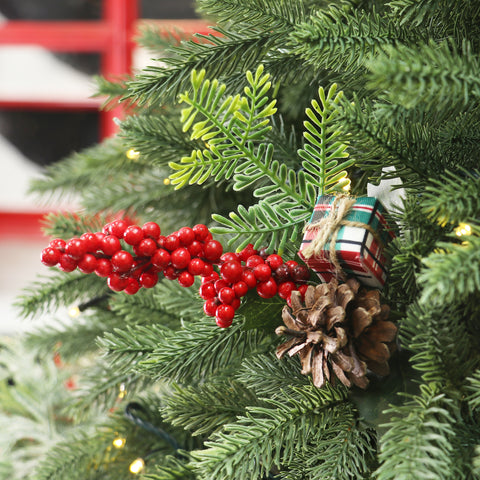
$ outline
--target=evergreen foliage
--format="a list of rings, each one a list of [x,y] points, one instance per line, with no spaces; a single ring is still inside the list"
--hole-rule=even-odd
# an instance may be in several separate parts
[[[383,295],[399,331],[397,351],[390,360],[391,376],[372,379],[367,391],[331,383],[318,390],[302,372],[298,357],[279,361],[275,356],[283,300],[246,295],[230,329],[220,329],[203,312],[197,284],[187,289],[167,280],[132,296],[107,290],[104,280],[92,275],[55,273],[33,283],[17,301],[21,317],[56,317],[57,323],[35,328],[26,339],[27,347],[40,353],[39,362],[55,352],[75,364],[78,381],[76,391],[67,393],[57,378],[54,390],[69,427],[48,438],[38,430],[50,414],[38,406],[49,402],[37,385],[28,384],[22,394],[0,385],[0,423],[11,414],[39,445],[28,471],[11,478],[50,479],[129,479],[128,465],[139,456],[147,461],[140,480],[210,479],[451,480],[480,478],[480,243],[479,104],[480,6],[475,0],[375,0],[196,0],[197,9],[214,24],[212,34],[184,40],[146,29],[142,42],[163,59],[123,83],[98,80],[99,93],[108,95],[107,105],[120,99],[129,109],[118,136],[51,166],[31,189],[45,199],[59,195],[76,199],[82,212],[47,217],[46,233],[65,238],[100,229],[103,223],[121,214],[139,221],[158,221],[164,235],[185,225],[207,223],[225,247],[241,248],[249,243],[282,253],[285,260],[296,260],[303,230],[319,194],[332,194],[350,187],[354,195],[366,195],[367,186],[396,178],[403,200],[389,211],[398,237],[387,246],[392,265]],[[0,465],[0,475],[10,478],[14,462],[29,455],[32,445],[14,436]],[[64,314],[72,304],[83,306],[80,318],[67,319]],[[112,440],[119,434],[128,439],[123,449],[113,449]],[[126,155],[132,147],[139,155]]]

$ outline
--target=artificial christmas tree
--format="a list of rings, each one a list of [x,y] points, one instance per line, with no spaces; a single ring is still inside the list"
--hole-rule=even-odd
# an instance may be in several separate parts
[[[134,249],[145,223],[156,222],[168,238],[181,226],[206,225],[230,256],[212,267],[222,277],[203,289],[198,280],[170,281],[178,272],[169,271],[136,292],[112,292],[104,278],[94,273],[57,272],[31,286],[19,303],[25,317],[78,305],[82,317],[30,333],[26,341],[48,355],[55,349],[67,360],[90,359],[67,410],[69,417],[86,422],[48,452],[36,467],[35,479],[131,478],[128,465],[144,479],[458,479],[479,478],[480,406],[479,331],[480,253],[478,144],[478,71],[480,6],[476,2],[344,1],[328,5],[320,0],[198,0],[197,7],[217,25],[215,35],[171,47],[163,62],[120,84],[100,82],[100,92],[131,106],[131,115],[122,122],[119,136],[50,168],[32,187],[37,193],[76,193],[84,207],[81,213],[48,217],[46,232],[65,240],[96,232],[120,217],[139,227],[122,239],[131,239],[120,259],[115,239],[101,248],[119,279],[140,265],[133,257],[153,258],[161,244]],[[295,284],[302,234],[320,195],[366,195],[367,183],[377,183],[383,178],[398,178],[405,192],[402,205],[389,211],[387,222],[396,228],[396,238],[385,247],[392,262],[382,294],[367,286],[356,308],[372,309],[371,324],[363,324],[353,305],[338,301],[348,320],[328,314],[307,314],[308,323],[333,322],[325,334],[339,340],[339,347],[322,356],[317,344],[309,349],[322,364],[312,381],[293,351],[292,358],[278,360],[274,354],[284,341],[282,322],[289,301],[295,313],[287,317],[287,329],[302,317],[296,307],[311,309],[311,289],[320,282],[314,272]],[[362,372],[351,377],[365,389],[332,380],[350,370],[337,353],[350,344],[357,349]],[[229,306],[239,282],[241,305],[221,317],[232,326],[220,329],[210,317],[218,300]],[[310,330],[301,337],[306,343],[317,341],[321,333]],[[48,250],[42,260],[54,265],[56,253]],[[187,270],[184,249],[175,262]],[[255,289],[247,281],[258,264]],[[78,243],[73,242],[69,256],[78,257]],[[269,273],[274,282],[257,289]],[[91,259],[80,267],[87,272],[95,262]],[[154,262],[163,267],[162,252]],[[392,342],[398,329],[397,352]],[[307,373],[313,364],[302,364]]]

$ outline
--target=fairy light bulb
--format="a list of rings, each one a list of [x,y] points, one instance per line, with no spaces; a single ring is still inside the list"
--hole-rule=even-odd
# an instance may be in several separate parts
[[[126,395],[127,394],[126,385],[123,383],[122,383],[119,388],[118,398],[121,399],[123,399]]]
[[[145,463],[143,459],[141,458],[137,458],[131,463],[129,467],[129,471],[134,474],[139,474],[145,467]]]
[[[170,185],[171,182],[170,177],[169,179],[168,177],[163,180],[164,185]]]
[[[456,235],[460,237],[463,236],[467,236],[472,234],[472,230],[471,226],[465,223],[460,223],[456,229],[455,230]]]
[[[138,160],[139,157],[141,153],[132,148],[130,148],[126,153],[127,158],[131,160]]]
[[[80,314],[80,310],[78,306],[72,306],[69,310],[68,312],[70,317],[73,318],[75,318],[79,316]]]
[[[115,448],[120,449],[124,447],[126,443],[126,438],[118,436],[113,440],[113,442],[112,443]]]

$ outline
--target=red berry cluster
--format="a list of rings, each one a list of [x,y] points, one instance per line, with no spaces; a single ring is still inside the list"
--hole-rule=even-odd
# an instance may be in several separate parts
[[[83,234],[78,238],[73,238],[66,242],[60,239],[55,239],[42,251],[41,260],[47,266],[58,266],[62,271],[71,272],[77,268],[84,273],[94,273],[101,277],[107,277],[108,286],[115,291],[123,291],[128,294],[135,294],[141,287],[152,288],[157,284],[160,272],[166,278],[172,280],[177,279],[181,286],[188,287],[194,283],[194,275],[210,275],[213,271],[213,265],[219,261],[223,251],[221,244],[213,238],[207,227],[200,224],[193,227],[185,227],[167,236],[162,236],[159,225],[154,222],[147,222],[142,227],[129,224],[124,220],[116,220],[104,226],[101,232]]]
[[[258,251],[250,244],[239,253],[227,252],[221,256],[219,265],[220,269],[219,273],[214,271],[210,276],[203,276],[199,294],[205,300],[204,311],[208,316],[215,316],[217,326],[224,328],[231,325],[236,309],[240,306],[242,297],[246,295],[248,291],[254,288],[259,296],[266,299],[273,297],[277,294],[289,303],[292,290],[299,290],[303,295],[307,287],[305,283],[309,277],[309,271],[307,267],[292,260],[285,263],[279,254],[267,254],[264,248]]]
[[[266,254],[264,249],[258,251],[250,244],[239,253],[230,252],[223,254],[222,244],[213,239],[208,228],[202,224],[182,228],[166,236],[161,235],[159,224],[147,221],[142,227],[131,224],[124,220],[116,220],[104,226],[101,232],[87,233],[67,241],[55,238],[42,252],[41,261],[49,267],[58,266],[64,273],[77,269],[86,274],[93,273],[101,277],[106,277],[108,285],[114,291],[135,294],[141,288],[152,288],[157,284],[160,274],[170,280],[177,280],[182,287],[190,287],[194,282],[195,276],[202,276],[200,295],[205,301],[204,310],[207,315],[215,317],[217,325],[223,328],[230,326],[241,299],[254,287],[261,298],[270,298],[277,294],[288,302],[292,291],[298,289],[303,295],[309,275],[309,268],[294,261],[283,262],[282,256],[275,254]]]

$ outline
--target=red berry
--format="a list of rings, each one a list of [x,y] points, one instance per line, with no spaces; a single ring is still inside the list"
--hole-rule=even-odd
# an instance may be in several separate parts
[[[112,265],[109,259],[101,258],[97,260],[97,265],[95,271],[96,274],[100,277],[106,277],[110,275],[112,273],[113,269]]]
[[[286,263],[283,263],[275,270],[273,275],[275,279],[278,283],[281,283],[287,281],[291,279],[288,266]]]
[[[246,266],[253,269],[256,266],[264,263],[264,259],[258,255],[251,255],[246,261]]]
[[[102,247],[102,242],[106,235],[104,233],[100,232],[93,233],[96,237],[99,243],[97,249],[101,249]]]
[[[58,266],[62,271],[67,272],[71,272],[75,270],[77,266],[77,260],[73,258],[69,255],[65,253],[63,255],[62,253],[59,261]]]
[[[139,283],[136,279],[129,277],[128,280],[128,284],[124,290],[124,292],[130,295],[137,293],[140,288],[140,284]]]
[[[277,292],[277,285],[273,278],[270,278],[269,280],[262,282],[257,285],[257,292],[260,297],[265,299],[272,298]]]
[[[160,236],[161,230],[159,226],[156,222],[147,222],[143,225],[142,230],[143,232],[145,237],[151,238],[155,240]]]
[[[307,266],[303,265],[298,265],[293,267],[291,275],[293,280],[294,281],[298,283],[307,281],[310,277],[310,272]]]
[[[223,252],[223,248],[219,241],[214,240],[210,240],[205,244],[204,249],[204,255],[206,260],[213,263],[218,262]]]
[[[79,238],[71,238],[66,244],[65,248],[65,252],[73,258],[79,259],[87,252],[87,248],[85,242]]]
[[[239,258],[237,254],[233,252],[227,252],[223,254],[220,259],[222,263],[224,263],[232,261],[239,261]]]
[[[171,252],[178,248],[180,244],[180,242],[178,236],[174,234],[170,234],[165,238],[164,243],[164,248]]]
[[[188,265],[188,272],[193,275],[200,275],[204,272],[205,266],[205,262],[199,258],[195,258],[191,259]]]
[[[99,248],[100,250],[101,242],[100,240],[97,235],[98,234],[87,232],[83,234],[82,234],[80,238],[80,239],[84,241],[87,251],[87,252],[91,253],[95,253]]]
[[[206,315],[209,316],[215,317],[218,306],[217,302],[213,299],[208,299],[204,304],[203,309]]]
[[[192,257],[198,256],[196,257],[203,256],[203,247],[202,243],[196,240],[195,240],[189,244],[187,248],[190,253]]]
[[[152,257],[151,262],[154,266],[162,270],[169,265],[170,261],[171,261],[171,257],[170,253],[166,250],[162,248],[161,248],[157,250],[156,251]]]
[[[305,295],[306,291],[308,287],[307,283],[302,285],[298,286],[297,290],[299,291],[303,298]]]
[[[278,294],[282,299],[286,300],[291,297],[291,292],[296,289],[296,284],[290,281],[285,281],[287,282],[283,282],[278,285]]]
[[[117,220],[110,223],[110,229],[109,227],[110,234],[115,236],[118,238],[123,238],[124,233],[128,226],[128,223],[124,220]]]
[[[144,233],[142,229],[138,226],[136,225],[135,225],[128,226],[123,235],[123,237],[126,243],[132,246],[138,245],[144,238]]]
[[[104,225],[102,229],[102,233],[106,235],[110,235],[110,229],[111,223],[108,223]]]
[[[265,247],[263,247],[259,249],[258,254],[260,256],[265,260],[268,256],[267,248]]]
[[[246,262],[246,261],[250,256],[255,255],[259,252],[255,248],[254,250],[253,244],[249,243],[244,249],[240,251],[238,255],[240,260]]]
[[[220,270],[221,275],[227,282],[234,283],[242,279],[243,268],[240,262],[236,260],[232,260],[222,264]]]
[[[134,262],[132,255],[128,252],[124,250],[120,250],[113,255],[111,259],[111,262],[115,270],[119,272],[125,272],[129,271],[132,267]]]
[[[155,241],[153,239],[149,238],[144,238],[135,248],[135,250],[139,256],[146,256],[148,257],[153,256],[157,249],[157,245]]]
[[[242,274],[241,280],[246,283],[249,289],[254,288],[257,284],[257,280],[252,270],[245,270]]]
[[[50,241],[49,246],[58,250],[62,253],[64,253],[65,249],[66,243],[63,239],[52,239],[54,240]]]
[[[163,270],[163,274],[165,278],[169,280],[176,280],[181,272],[176,269],[171,265],[169,265]]]
[[[281,256],[277,254],[271,254],[266,258],[265,262],[270,266],[272,270],[276,270],[279,266],[283,264],[283,260]]]
[[[161,235],[156,239],[157,245],[161,248],[165,248],[164,245],[166,236]]]
[[[46,248],[42,250],[41,257],[41,262],[45,265],[49,267],[52,267],[56,265],[60,260],[62,254],[58,249],[51,247],[46,247]]]
[[[234,299],[236,298],[234,289],[230,287],[223,287],[219,292],[218,296],[220,301],[224,304],[231,304]]]
[[[183,287],[189,287],[193,285],[194,281],[195,280],[193,275],[187,271],[182,271],[184,272],[181,272],[178,278],[178,283]]]
[[[117,251],[121,250],[121,246],[120,242],[118,238],[112,235],[106,235],[103,239],[101,243],[101,248],[105,254],[110,256],[115,254]]]
[[[231,303],[231,306],[236,310],[240,307],[241,303],[241,300],[238,298],[234,298]]]
[[[215,318],[217,325],[221,328],[226,328],[230,326],[234,317],[235,313],[235,309],[230,305],[221,304],[217,307]]]
[[[212,271],[212,272],[210,275],[202,277],[202,283],[214,282],[219,279],[219,274],[216,272]],[[211,264],[207,264],[205,265],[209,265]]]
[[[78,265],[78,269],[83,273],[88,274],[92,273],[96,270],[98,261],[96,257],[89,253],[87,253],[79,260]]]
[[[230,285],[223,279],[219,279],[214,282],[215,289],[217,293],[223,288],[224,288]]]
[[[128,278],[123,277],[119,274],[114,272],[115,273],[110,274],[107,279],[107,283],[110,289],[118,292],[123,290],[127,287],[129,283]]]
[[[186,246],[190,245],[195,239],[195,234],[192,228],[188,227],[183,227],[178,230],[178,235],[181,245]]]
[[[132,266],[129,272],[129,277],[134,278],[138,280],[143,272],[143,270],[148,264],[146,266],[144,262],[137,260],[134,259]]]
[[[205,300],[212,299],[216,297],[216,291],[213,283],[205,283],[200,286],[199,290],[199,294],[201,298]]]
[[[204,261],[204,271],[201,273],[202,277],[208,277],[212,275],[214,272],[218,277],[218,275],[213,269],[213,265],[209,263],[205,263]]]
[[[173,266],[177,269],[184,269],[188,266],[191,259],[190,253],[186,247],[180,247],[176,249],[171,253],[171,262]]]
[[[204,241],[209,233],[209,231],[207,227],[203,224],[196,224],[192,229],[195,235],[195,239],[198,241]]]
[[[246,295],[249,289],[247,283],[243,281],[239,281],[234,284],[233,287],[236,297],[240,298]]]
[[[143,272],[140,277],[139,282],[141,286],[147,288],[151,288],[155,286],[158,282],[158,274],[149,272]]]
[[[294,267],[296,267],[298,264],[299,263],[293,260],[288,260],[290,261],[285,262],[289,270],[289,274],[292,275]]]
[[[265,263],[264,263],[256,265],[253,269],[253,272],[256,278],[259,282],[263,282],[268,280],[271,276],[271,268]]]

